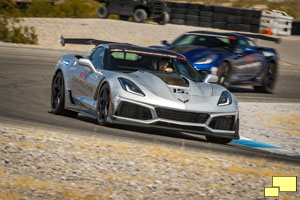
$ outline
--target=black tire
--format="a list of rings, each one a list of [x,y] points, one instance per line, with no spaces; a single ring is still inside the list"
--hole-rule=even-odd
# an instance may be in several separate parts
[[[209,142],[221,144],[226,144],[231,142],[233,140],[229,138],[223,138],[210,136],[206,136],[206,140]]]
[[[228,13],[229,11],[228,7],[218,6],[214,6],[214,12],[218,14],[230,14]]]
[[[262,11],[257,10],[253,10],[251,11],[252,13],[252,17],[257,18],[261,18]]]
[[[222,87],[229,88],[230,86],[230,66],[227,62],[223,62],[220,66],[218,72],[217,77],[218,75],[218,84],[224,86]]]
[[[231,30],[240,31],[240,25],[238,24],[227,24],[226,28],[227,30]]]
[[[200,16],[211,17],[213,16],[213,12],[209,11],[200,11]]]
[[[252,18],[250,17],[242,17],[241,22],[243,24],[245,24],[250,25],[252,22]]]
[[[175,14],[186,14],[187,10],[182,8],[172,8],[172,13]]]
[[[186,6],[187,9],[189,10],[193,9],[197,9],[198,10],[200,6],[200,4],[192,4],[188,3]]]
[[[227,15],[227,20],[226,21],[230,24],[240,24],[241,22],[241,17],[239,16],[231,15]]]
[[[187,20],[186,23],[186,25],[191,26],[199,26],[199,21],[195,20]]]
[[[251,18],[251,23],[252,25],[256,25],[259,26],[260,24],[260,18]]]
[[[224,29],[226,29],[226,22],[214,22],[213,24],[213,28]]]
[[[108,10],[106,6],[107,5],[103,5],[99,7],[97,12],[98,16],[98,17],[103,19],[107,18],[108,14]]]
[[[231,7],[230,9],[229,7],[227,13],[231,15],[240,16],[241,16],[242,9],[236,8]]]
[[[185,14],[172,14],[171,17],[171,19],[185,19]]]
[[[185,3],[174,3],[173,6],[175,8],[186,8],[187,4]]]
[[[252,12],[251,11],[253,10],[245,9],[241,9],[240,17],[241,16],[248,17],[252,17]]]
[[[265,93],[273,93],[274,90],[277,77],[277,69],[275,63],[271,62],[270,62],[267,67],[262,83],[262,86],[254,86],[254,88],[256,92]]]
[[[187,20],[194,21],[198,21],[199,20],[199,16],[197,15],[186,15],[185,18]]]
[[[225,22],[227,19],[227,15],[223,14],[214,14],[212,17],[214,21],[219,22]]]
[[[170,15],[166,12],[164,12],[161,17],[156,20],[158,24],[163,25],[167,24],[170,20]]]
[[[211,17],[200,16],[199,20],[200,22],[204,22],[211,23],[213,21]]]
[[[188,15],[197,15],[198,16],[200,12],[198,9],[192,8],[194,9],[188,9],[187,12]]]
[[[110,97],[110,88],[108,84],[106,82],[101,88],[98,95],[97,102],[97,121],[99,125],[107,125],[107,124],[106,120],[109,113]]]
[[[174,6],[174,2],[166,2],[166,3],[169,8],[173,8]]]
[[[213,12],[214,10],[214,6],[200,5],[199,8],[200,11],[208,11]]]
[[[67,110],[64,108],[65,102],[65,91],[64,80],[63,76],[61,72],[58,72],[55,76],[52,81],[51,90],[51,112],[58,115],[63,115],[71,117],[75,117],[79,114],[76,112]]]
[[[123,15],[119,15],[119,19],[122,20],[127,21],[129,18],[129,16]]]
[[[257,33],[259,32],[259,26],[255,25],[252,25],[250,31],[250,32]]]
[[[212,27],[212,23],[208,22],[200,22],[199,25],[201,27],[206,27],[211,28]]]
[[[173,24],[184,25],[185,24],[185,20],[183,19],[172,19],[171,22]]]
[[[146,20],[147,20],[147,12],[143,9],[138,9],[134,11],[133,19],[135,22],[142,23]]]
[[[240,26],[240,31],[249,32],[250,32],[251,26],[251,25],[242,24],[238,25]]]

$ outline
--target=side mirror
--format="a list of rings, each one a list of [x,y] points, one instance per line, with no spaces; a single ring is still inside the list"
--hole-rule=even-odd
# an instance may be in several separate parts
[[[216,83],[218,80],[218,76],[210,74],[209,74],[204,78],[204,82],[207,83]]]
[[[96,70],[94,66],[90,60],[89,59],[81,58],[80,60],[79,58],[78,64],[89,68],[93,73],[97,71]]]
[[[164,40],[160,42],[162,43],[160,44],[166,45],[164,46],[169,46],[170,45],[166,40]]]
[[[256,51],[255,49],[251,48],[245,48],[243,52],[247,54],[248,53],[252,53]]]

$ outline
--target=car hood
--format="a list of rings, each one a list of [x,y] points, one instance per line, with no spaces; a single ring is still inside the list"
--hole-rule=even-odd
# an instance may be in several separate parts
[[[200,83],[196,83],[184,77],[175,74],[155,72],[149,71],[137,71],[137,72],[126,74],[128,78],[136,84],[142,89],[147,90],[157,96],[169,99],[175,98],[176,100],[178,96],[186,95],[189,96],[212,96],[212,87],[210,84]]]

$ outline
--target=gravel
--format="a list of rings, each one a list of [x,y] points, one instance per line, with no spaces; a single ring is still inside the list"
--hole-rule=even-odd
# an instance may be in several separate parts
[[[239,102],[240,120],[240,135],[249,139],[256,141],[261,142],[283,148],[289,151],[300,155],[300,103],[270,103],[248,102]]]
[[[72,135],[61,132],[55,132],[39,128],[12,127],[6,124],[0,124],[0,199],[202,199],[264,199],[264,187],[272,187],[272,175],[283,176],[294,176],[300,173],[300,166],[286,163],[272,162],[261,159],[253,159],[180,148],[171,146],[145,143],[141,142],[113,140],[106,138],[88,136]],[[300,197],[299,192],[291,193],[280,192],[280,198],[295,199]]]

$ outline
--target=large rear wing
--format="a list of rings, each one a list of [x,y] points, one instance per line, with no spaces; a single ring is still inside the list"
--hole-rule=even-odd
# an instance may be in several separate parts
[[[276,38],[264,35],[258,34],[241,33],[236,33],[238,34],[246,37],[257,39],[269,41],[277,43],[280,43],[281,41],[281,39],[280,38]]]
[[[65,44],[72,44],[89,45],[93,45],[97,46],[101,44],[114,43],[116,42],[114,42],[106,41],[93,39],[89,39],[75,38],[65,38],[62,36],[61,35],[60,44],[63,46],[65,46]]]

